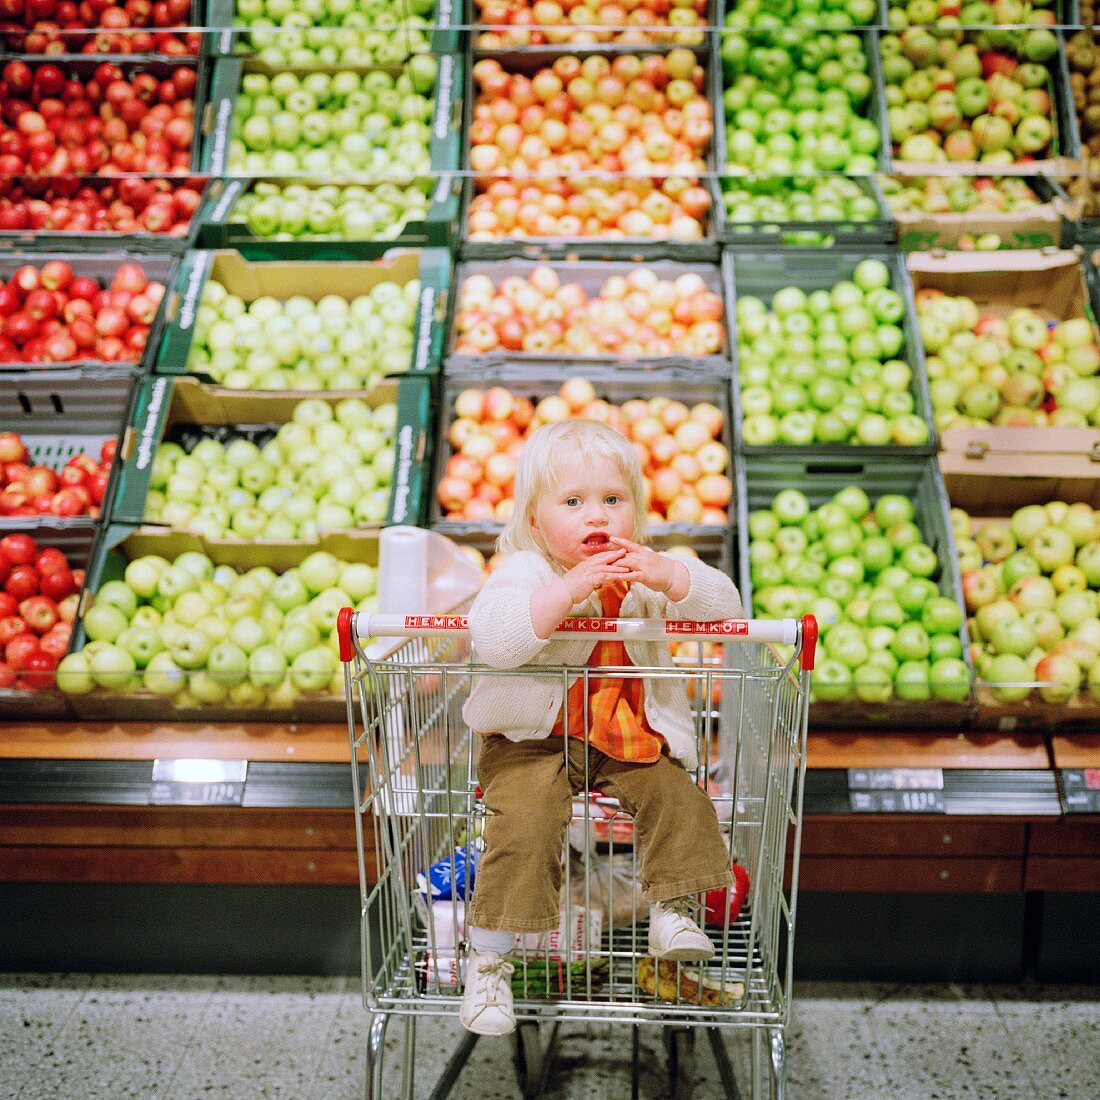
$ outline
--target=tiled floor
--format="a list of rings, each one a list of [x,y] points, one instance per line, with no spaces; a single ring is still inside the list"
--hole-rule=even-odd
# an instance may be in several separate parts
[[[290,1100],[342,1100],[363,1095],[365,1016],[354,979],[50,975],[0,975],[0,1098],[17,1100],[86,1100],[286,1097]],[[1100,1094],[1100,989],[808,984],[798,986],[789,1041],[790,1100],[1044,1100],[1063,1097],[1081,1100]],[[546,1092],[548,1100],[623,1100],[630,1095],[629,1031],[563,1027]],[[452,1095],[458,1100],[512,1100],[518,1096],[508,1040],[479,1042]],[[453,1021],[420,1021],[417,1036],[417,1098],[429,1096],[437,1071],[460,1037]],[[650,1028],[642,1031],[639,1096],[651,1100],[669,1095],[661,1035]],[[696,1098],[710,1100],[725,1096],[708,1043],[700,1036],[696,1046]],[[387,1041],[385,1100],[400,1097],[400,1021],[392,1023]],[[736,1037],[725,1041],[745,1095],[746,1047]]]

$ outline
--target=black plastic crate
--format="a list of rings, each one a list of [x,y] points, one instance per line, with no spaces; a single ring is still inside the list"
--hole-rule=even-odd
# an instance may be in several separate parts
[[[756,510],[769,508],[779,491],[795,488],[805,494],[813,510],[848,486],[859,486],[873,503],[884,494],[902,494],[914,502],[915,522],[938,559],[939,571],[934,579],[941,595],[956,602],[960,609],[964,607],[947,493],[935,458],[913,460],[852,457],[849,461],[816,454],[802,457],[742,455],[736,461],[737,549],[741,597],[747,610],[752,604],[749,515]],[[940,727],[954,730],[974,719],[973,670],[967,653],[968,639],[965,622],[959,630],[964,659],[970,672],[972,685],[968,698],[960,702],[932,699],[921,702],[909,702],[893,698],[882,703],[816,701],[811,705],[810,720],[812,727],[870,728]],[[820,624],[824,634],[828,624]]]
[[[31,462],[60,470],[72,456],[84,452],[97,458],[104,442],[114,437],[121,453],[135,388],[136,372],[107,372],[92,370],[74,370],[43,373],[0,374],[0,431],[15,431],[23,437]],[[67,517],[46,515],[38,516],[0,516],[0,536],[15,531],[36,532],[40,529],[76,530],[97,522],[87,515]],[[109,475],[98,523],[106,522],[119,475],[121,459],[117,454]]]
[[[922,418],[930,431],[928,443],[904,447],[894,444],[879,446],[845,443],[813,443],[806,446],[783,444],[752,446],[745,444],[742,432],[741,387],[738,370],[734,371],[733,397],[735,409],[736,436],[740,453],[799,456],[807,452],[853,457],[857,461],[866,456],[930,455],[936,452],[936,435],[922,347],[919,337],[911,277],[899,253],[893,250],[853,253],[834,250],[802,250],[791,249],[766,253],[734,251],[730,252],[734,302],[742,295],[760,297],[769,303],[774,294],[783,287],[794,285],[808,292],[818,289],[827,289],[850,277],[858,263],[866,259],[881,260],[890,270],[892,289],[904,299],[905,313],[900,324],[905,337],[901,356],[912,371],[910,390],[914,397],[914,413]]]
[[[723,297],[724,315],[722,319],[725,347],[714,355],[698,356],[678,353],[662,356],[628,358],[605,354],[585,356],[560,352],[547,353],[494,350],[481,354],[455,352],[455,321],[464,281],[471,276],[489,276],[497,287],[506,277],[517,276],[526,279],[535,268],[545,266],[553,268],[563,283],[577,283],[592,297],[612,276],[625,276],[638,269],[638,263],[619,261],[543,261],[513,259],[493,262],[470,261],[459,264],[456,270],[445,352],[444,373],[478,378],[485,369],[507,362],[522,374],[529,366],[541,372],[555,366],[574,374],[598,365],[619,366],[636,370],[665,370],[671,368],[729,378],[734,353],[733,312],[728,273],[723,266],[704,264],[679,264],[667,261],[648,262],[644,265],[660,279],[667,280],[686,274],[701,275],[709,290]]]

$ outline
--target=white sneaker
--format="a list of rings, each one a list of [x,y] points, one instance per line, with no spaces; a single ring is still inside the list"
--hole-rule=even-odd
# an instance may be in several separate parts
[[[704,962],[714,956],[715,950],[711,941],[691,917],[698,910],[695,900],[691,895],[653,904],[650,909],[648,940],[649,953],[656,958],[679,962]]]
[[[459,1018],[464,1028],[476,1034],[490,1036],[503,1036],[511,1033],[516,1029],[510,980],[514,969],[513,964],[495,953],[479,953],[470,951],[466,972],[466,981]]]

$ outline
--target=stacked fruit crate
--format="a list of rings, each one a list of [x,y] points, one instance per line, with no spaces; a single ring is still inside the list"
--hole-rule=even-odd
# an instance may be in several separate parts
[[[199,151],[195,120],[203,112],[208,72],[200,35],[183,29],[194,22],[190,4],[162,0],[134,11],[117,4],[8,6],[2,37],[6,56],[0,72],[4,92],[0,134],[0,419],[4,467],[0,512],[3,625],[0,629],[0,715],[21,718],[62,715],[67,706],[56,690],[55,670],[73,646],[74,626],[89,594],[85,576],[97,541],[109,520],[133,394],[155,359],[180,256],[194,237],[206,180],[196,175]]]
[[[701,3],[675,9],[646,4],[597,31],[573,32],[587,17],[582,5],[566,16],[553,5],[534,5],[543,29],[527,29],[532,5],[478,7],[468,58],[466,180],[453,313],[447,341],[431,525],[488,553],[512,508],[512,479],[518,447],[537,425],[577,415],[618,425],[644,454],[651,534],[659,545],[681,547],[731,568],[732,424],[730,397],[733,345],[730,279],[722,269],[711,183],[715,161],[713,106],[718,84],[713,40],[699,29],[713,14]]]
[[[87,556],[87,582],[69,654],[58,669],[56,704],[83,718],[129,717],[338,719],[343,714],[343,686],[334,643],[335,612],[342,605],[375,606],[379,528],[392,523],[421,523],[451,264],[447,243],[457,216],[457,186],[447,174],[456,167],[463,78],[453,31],[428,29],[432,13],[399,3],[377,13],[373,26],[329,24],[312,8],[213,5],[198,53],[204,77],[189,154],[211,182],[191,208],[181,262],[173,257],[140,376],[120,413],[125,430],[107,495],[112,509]],[[287,24],[270,33],[274,16]]]

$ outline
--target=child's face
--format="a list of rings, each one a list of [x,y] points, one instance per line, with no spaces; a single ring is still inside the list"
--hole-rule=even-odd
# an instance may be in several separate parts
[[[532,522],[536,534],[540,537],[550,556],[567,570],[588,557],[612,548],[607,538],[612,535],[631,538],[634,530],[636,510],[628,485],[616,465],[607,459],[588,459],[574,454],[560,463],[558,484],[541,493],[536,505]]]

